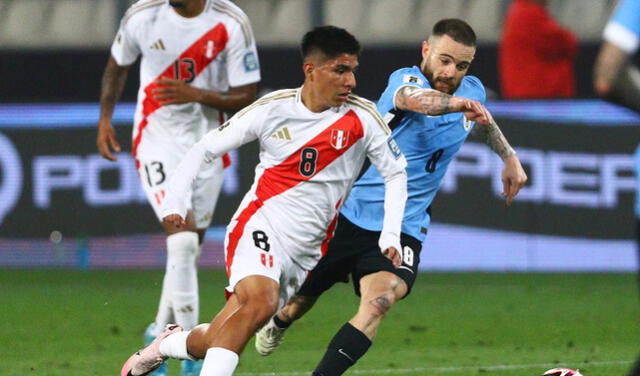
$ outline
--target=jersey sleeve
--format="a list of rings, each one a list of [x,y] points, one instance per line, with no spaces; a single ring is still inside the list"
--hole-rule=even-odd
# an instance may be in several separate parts
[[[384,115],[393,110],[395,110],[395,97],[399,89],[405,86],[414,86],[420,88],[429,88],[428,83],[425,83],[424,79],[412,73],[410,69],[401,69],[392,73],[389,78],[388,84],[377,103],[379,112]]]
[[[210,131],[188,151],[169,181],[162,212],[163,218],[171,214],[178,214],[186,219],[187,203],[185,199],[191,191],[193,183],[203,163],[209,163],[215,158],[221,157],[227,152],[256,139],[261,132],[264,123],[259,120],[260,107],[248,111],[240,112],[219,127]]]
[[[227,46],[227,64],[226,68],[230,86],[235,87],[246,85],[260,81],[260,69],[256,45],[251,27],[248,20],[242,24],[236,23],[229,24],[229,40]]]
[[[464,78],[469,84],[470,90],[469,95],[469,99],[477,100],[483,104],[486,104],[486,90],[480,79],[474,76],[468,75]]]
[[[640,46],[640,0],[621,0],[604,30],[604,39],[614,44],[629,54],[636,52]]]
[[[125,16],[122,20],[115,38],[111,47],[111,54],[119,66],[127,66],[133,64],[141,53],[138,41],[136,39],[136,32],[135,34],[137,20],[133,18],[127,19],[126,13]]]
[[[368,127],[369,134],[367,138],[367,155],[372,164],[377,168],[384,180],[385,188],[383,225],[379,242],[380,249],[384,250],[390,247],[400,250],[400,234],[407,197],[407,177],[406,170],[407,162],[398,145],[391,135],[387,126],[379,116],[373,116]]]

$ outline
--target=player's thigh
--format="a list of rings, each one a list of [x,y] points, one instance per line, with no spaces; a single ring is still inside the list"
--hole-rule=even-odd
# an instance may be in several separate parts
[[[183,153],[170,152],[170,148],[164,153],[162,146],[158,145],[157,147],[151,148],[147,147],[144,153],[138,154],[137,159],[139,163],[138,172],[142,186],[148,201],[152,207],[159,221],[162,221],[162,207],[169,181],[181,160]],[[187,209],[191,209],[191,197],[184,198]]]
[[[252,276],[263,276],[271,279],[279,285],[279,298],[278,307],[282,307],[291,296],[297,291],[307,275],[307,271],[300,267],[288,254],[283,251],[287,245],[286,241],[279,239],[272,231],[269,226],[257,220],[253,220],[244,227],[242,233],[236,242],[230,242],[229,231],[225,241],[226,261],[229,277],[229,284],[226,289],[230,293],[234,293],[236,287],[242,280]]]
[[[205,229],[210,225],[222,186],[224,173],[223,163],[221,158],[217,158],[209,163],[203,163],[194,183],[191,200],[191,205],[194,217],[196,228],[201,229]]]
[[[384,271],[393,274],[405,282],[407,288],[405,294],[399,298],[406,297],[410,292],[417,276],[418,269],[422,244],[419,240],[405,234],[401,234],[401,249],[402,263],[398,268],[394,267],[391,261],[382,254],[377,243],[371,238],[367,238],[368,247],[368,251],[360,256],[357,261],[353,275],[355,289],[357,294],[361,296],[361,280],[368,275]]]

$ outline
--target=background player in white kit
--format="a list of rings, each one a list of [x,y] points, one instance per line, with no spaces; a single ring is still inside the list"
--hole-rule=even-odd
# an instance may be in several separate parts
[[[211,323],[198,326],[189,332],[183,332],[179,326],[171,326],[149,346],[131,356],[123,366],[121,375],[145,375],[168,358],[205,358],[201,376],[228,376],[233,374],[238,362],[238,357],[251,337],[297,289],[325,251],[334,229],[340,208],[367,156],[385,179],[384,225],[379,240],[381,252],[393,255],[400,249],[399,235],[406,197],[406,161],[390,134],[390,130],[377,112],[373,103],[351,94],[355,81],[354,72],[358,65],[359,42],[344,29],[326,26],[307,32],[302,41],[303,69],[306,78],[301,88],[277,91],[262,98],[237,114],[221,127],[209,133],[189,151],[171,180],[165,204],[165,220],[183,226],[188,203],[184,199],[204,161],[215,160],[227,151],[258,138],[261,146],[260,162],[256,169],[255,181],[229,224],[225,241],[227,271],[229,278],[227,303]],[[279,132],[287,132],[291,139],[272,137]]]
[[[123,18],[111,49],[111,55],[102,78],[101,113],[98,128],[97,146],[102,156],[111,160],[117,159],[111,151],[121,151],[111,121],[115,104],[121,95],[130,65],[141,55],[140,85],[134,123],[132,151],[141,181],[148,199],[159,219],[168,181],[186,152],[210,130],[225,121],[225,112],[236,112],[255,100],[257,83],[261,79],[254,38],[247,16],[229,0],[142,0],[131,6]],[[199,308],[196,264],[205,230],[209,226],[221,186],[223,174],[223,159],[218,159],[201,170],[197,176],[186,219],[186,225],[179,228],[170,223],[163,224],[167,239],[167,265],[158,312],[154,324],[150,325],[145,336],[148,343],[170,322],[175,322],[188,330],[197,324]],[[197,370],[189,370],[195,365],[183,362],[183,374],[197,374]],[[159,375],[167,370],[161,369]]]

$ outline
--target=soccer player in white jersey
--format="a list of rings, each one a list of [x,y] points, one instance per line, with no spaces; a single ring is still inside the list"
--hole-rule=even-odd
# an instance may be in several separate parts
[[[205,358],[201,376],[228,376],[233,374],[241,352],[254,334],[298,288],[325,251],[333,232],[340,209],[367,156],[383,177],[386,190],[384,224],[379,241],[380,251],[391,256],[398,253],[400,242],[399,235],[406,197],[406,161],[373,103],[351,94],[356,83],[354,73],[358,65],[359,43],[347,30],[325,25],[308,32],[302,40],[303,69],[305,78],[302,88],[277,91],[262,98],[238,113],[221,127],[210,132],[190,150],[170,182],[165,204],[165,221],[181,226],[185,224],[183,219],[189,204],[187,197],[198,171],[230,150],[257,139],[261,144],[260,162],[256,168],[255,181],[229,224],[225,241],[227,274],[229,279],[227,303],[210,324],[202,324],[187,332],[176,326],[170,326],[149,346],[131,356],[123,366],[121,374],[132,376],[146,375],[168,358]]]
[[[377,253],[375,240],[381,228],[382,185],[380,177],[373,169],[366,170],[355,183],[347,201],[343,205],[334,236],[329,245],[327,252],[293,298],[256,335],[256,350],[262,355],[269,355],[278,347],[288,327],[306,313],[322,294],[338,282],[345,282],[351,279],[360,301],[354,316],[337,331],[313,372],[313,376],[341,376],[367,353],[377,334],[379,326],[395,304],[409,295],[418,275],[421,253],[432,218],[430,208],[448,168],[473,128],[478,123],[487,143],[504,162],[502,173],[503,191],[509,205],[528,178],[516,154],[484,105],[486,97],[484,86],[478,78],[467,74],[476,52],[476,34],[470,25],[459,19],[442,19],[435,24],[428,39],[422,42],[421,50],[422,60],[419,66],[401,68],[390,74],[387,85],[376,106],[392,130],[392,135],[408,161],[408,195],[401,233],[402,258],[394,262]]]
[[[102,78],[101,111],[98,127],[97,146],[101,156],[114,161],[120,149],[111,121],[115,104],[121,95],[129,68],[141,56],[138,101],[134,121],[132,151],[145,193],[159,220],[162,218],[160,212],[169,179],[188,150],[209,131],[225,121],[225,113],[238,111],[255,100],[257,84],[260,74],[255,43],[247,16],[229,0],[140,0],[129,8],[123,18],[111,49],[111,55]],[[149,326],[145,335],[146,342],[152,341],[168,323],[175,322],[185,329],[190,329],[198,323],[199,304],[196,265],[205,230],[209,226],[222,183],[224,158],[209,164],[199,172],[192,195],[190,209],[186,216],[186,225],[179,228],[170,223],[163,224],[167,239],[167,264],[158,311],[154,323]],[[183,362],[183,375],[198,374],[191,362]],[[165,366],[155,374],[162,375],[167,371]]]

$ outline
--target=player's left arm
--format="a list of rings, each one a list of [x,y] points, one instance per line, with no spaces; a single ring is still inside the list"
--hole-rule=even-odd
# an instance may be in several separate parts
[[[180,228],[185,225],[187,210],[185,197],[188,197],[198,173],[204,164],[222,156],[226,153],[256,139],[259,131],[265,125],[259,119],[259,109],[254,109],[243,114],[237,114],[222,125],[210,131],[189,149],[169,180],[165,195],[162,211],[163,221]]]
[[[367,155],[372,164],[377,168],[384,180],[385,189],[383,226],[379,240],[379,246],[382,253],[392,261],[395,267],[399,267],[402,263],[400,238],[402,223],[407,197],[407,185],[406,160],[392,136],[390,130],[378,114],[371,123],[370,135],[367,146]]]
[[[485,137],[485,141],[490,148],[503,160],[504,166],[502,172],[502,176],[503,190],[502,194],[506,199],[508,206],[527,181],[527,176],[514,149],[511,146],[493,118],[492,118],[490,124],[481,126],[481,132],[484,132]]]
[[[157,81],[158,87],[153,89],[154,99],[158,101],[161,105],[178,104],[194,102],[200,103],[217,109],[226,112],[236,112],[251,103],[256,99],[257,91],[257,83],[253,83],[231,88],[226,92],[220,92],[198,88],[188,84],[184,81],[176,79],[162,78]]]

